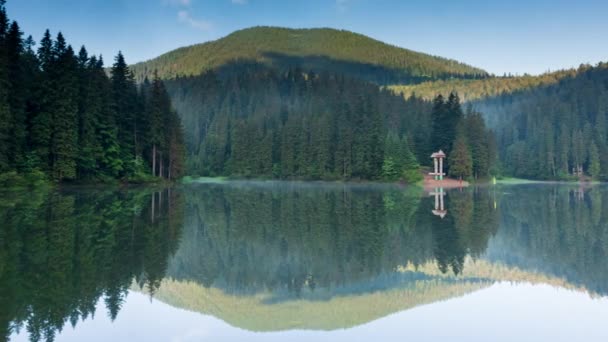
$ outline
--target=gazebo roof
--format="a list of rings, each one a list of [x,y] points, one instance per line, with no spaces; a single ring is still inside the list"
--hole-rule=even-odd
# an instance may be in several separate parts
[[[439,150],[439,151],[432,154],[431,157],[432,158],[445,158],[446,156],[446,154],[441,150]]]

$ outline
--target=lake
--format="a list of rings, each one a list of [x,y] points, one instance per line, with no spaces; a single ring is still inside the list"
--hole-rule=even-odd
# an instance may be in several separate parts
[[[168,188],[129,188],[102,190],[95,188],[68,188],[37,192],[2,192],[0,207],[0,336],[11,341],[112,341],[133,340],[158,341],[445,341],[606,341],[608,337],[608,257],[608,187],[549,184],[481,186],[464,189],[427,191],[406,186],[326,183],[231,181],[187,184]]]

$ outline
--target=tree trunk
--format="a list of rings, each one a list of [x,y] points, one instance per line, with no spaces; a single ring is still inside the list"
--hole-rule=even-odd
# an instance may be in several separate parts
[[[163,159],[162,152],[159,152],[159,177],[163,178]]]
[[[134,143],[134,158],[137,158],[137,129],[136,120],[134,119],[133,127]]]
[[[156,173],[156,146],[154,143],[152,151],[152,176],[154,177]]]
[[[169,157],[168,174],[168,179],[171,180],[172,166],[172,161],[173,161],[171,157],[171,154]]]
[[[153,192],[151,198],[151,223],[154,223],[155,207],[155,192]]]

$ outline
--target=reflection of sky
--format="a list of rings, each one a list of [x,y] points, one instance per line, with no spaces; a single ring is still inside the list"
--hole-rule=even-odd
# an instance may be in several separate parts
[[[608,326],[604,323],[608,314],[608,298],[592,299],[587,294],[543,285],[498,283],[490,287],[462,297],[423,306],[391,315],[366,324],[349,329],[326,332],[312,331],[291,331],[264,333],[255,333],[233,327],[216,318],[175,308],[155,300],[151,301],[148,296],[132,291],[114,323],[107,316],[103,301],[99,302],[95,319],[77,323],[76,330],[67,325],[62,333],[58,335],[56,341],[166,341],[176,342],[199,341],[402,341],[406,339],[412,341],[570,341],[608,341]],[[24,329],[20,335],[12,337],[14,341],[28,341],[28,336]]]

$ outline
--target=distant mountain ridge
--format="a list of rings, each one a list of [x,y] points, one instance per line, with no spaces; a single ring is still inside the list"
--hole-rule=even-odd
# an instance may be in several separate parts
[[[387,44],[363,35],[349,31],[326,28],[294,29],[275,27],[254,27],[237,31],[217,40],[176,49],[151,60],[135,64],[132,69],[137,79],[141,81],[146,77],[151,78],[155,71],[162,79],[171,79],[180,76],[195,76],[221,67],[232,62],[243,60],[258,62],[284,68],[300,67],[307,70],[318,72],[329,71],[369,80],[383,84],[407,84],[439,79],[462,78],[468,79],[483,78],[490,76],[486,71],[454,60],[430,55]]]

